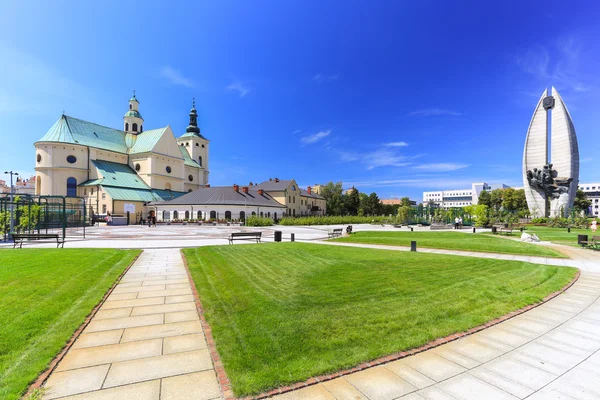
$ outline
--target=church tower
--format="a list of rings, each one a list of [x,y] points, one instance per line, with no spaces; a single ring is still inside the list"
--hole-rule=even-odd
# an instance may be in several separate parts
[[[124,121],[124,131],[128,133],[137,134],[143,132],[143,123],[144,121],[142,116],[139,112],[139,102],[136,97],[134,91],[133,95],[129,101],[129,109],[123,117]]]
[[[180,146],[184,147],[191,158],[201,169],[200,174],[200,181],[203,185],[208,183],[209,167],[208,153],[209,142],[201,133],[197,121],[198,117],[196,108],[195,107],[195,100],[193,100],[192,107],[189,114],[189,124],[184,134],[180,137],[177,140]]]

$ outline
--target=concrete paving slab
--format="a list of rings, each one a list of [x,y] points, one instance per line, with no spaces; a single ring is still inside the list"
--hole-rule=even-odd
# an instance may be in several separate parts
[[[387,400],[394,399],[403,395],[417,390],[418,389],[388,369],[381,366],[377,366],[346,376],[346,379],[358,390],[372,400]]]
[[[109,364],[104,365],[52,373],[45,385],[47,392],[44,396],[45,399],[51,399],[93,391],[101,388],[105,378],[109,369]]]
[[[220,391],[215,372],[211,370],[201,372],[188,374],[166,378],[162,379],[161,390],[161,396],[160,400],[207,400],[220,398]]]
[[[146,382],[107,389],[71,396],[63,397],[59,400],[143,400],[160,400],[160,380],[155,380]]]

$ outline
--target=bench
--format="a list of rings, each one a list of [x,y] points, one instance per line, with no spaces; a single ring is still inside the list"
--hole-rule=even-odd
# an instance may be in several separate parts
[[[343,232],[343,229],[341,228],[335,228],[337,229],[333,229],[333,231],[328,232],[328,237],[330,238],[341,237]]]
[[[60,246],[64,248],[64,239],[61,239],[58,234],[45,234],[41,233],[35,234],[18,234],[16,233],[12,235],[14,243],[12,248],[16,248],[17,244],[19,244],[19,248],[22,248],[23,241],[26,239],[30,241],[35,240],[49,240],[53,239],[56,240],[57,248]]]
[[[579,243],[582,247],[586,247],[594,249],[600,249],[600,236],[593,236],[592,239],[586,241],[584,240],[580,241]]]
[[[513,229],[511,228],[500,227],[502,228],[498,228],[497,233],[502,234],[508,235],[512,235]]]
[[[233,232],[228,239],[229,240],[229,244],[233,244],[234,239],[235,240],[256,240],[257,243],[260,243],[262,232]]]

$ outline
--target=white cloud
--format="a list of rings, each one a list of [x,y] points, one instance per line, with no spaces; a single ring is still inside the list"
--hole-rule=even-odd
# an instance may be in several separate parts
[[[300,129],[298,129],[294,131],[293,130],[292,135],[295,135],[300,133],[303,131]]]
[[[446,109],[434,108],[431,108],[427,109],[423,109],[414,111],[408,114],[410,115],[408,116],[430,117],[428,116],[459,116],[463,114],[461,113]]]
[[[365,166],[367,170],[371,170],[375,168],[388,166],[399,167],[407,166],[411,164],[410,160],[416,157],[410,157],[395,153],[395,152],[389,149],[381,149],[372,152],[362,153],[343,151],[338,152],[342,162],[349,162],[358,161]]]
[[[314,134],[313,135],[305,136],[300,139],[301,143],[305,144],[313,144],[317,142],[330,135],[331,131],[332,130],[328,130],[326,131],[321,131]]]
[[[160,75],[164,78],[168,80],[171,84],[185,86],[190,88],[194,86],[192,81],[184,76],[180,71],[172,67],[167,65],[168,66],[163,66],[160,70]]]
[[[413,168],[421,171],[440,172],[447,172],[465,168],[469,166],[468,164],[456,163],[431,163],[429,164],[422,164],[414,166]]]
[[[360,180],[352,181],[354,180],[344,180],[345,185],[350,186],[354,186],[358,188],[369,187],[412,187],[430,189],[444,189],[462,187],[470,187],[475,180],[469,179],[452,180],[445,178],[433,178],[429,179],[423,178],[418,179],[372,179],[364,181]]]
[[[331,81],[340,79],[340,75],[339,74],[325,75],[327,74],[318,73],[314,75],[312,79],[314,81],[320,82],[327,81]]]
[[[238,93],[240,98],[242,98],[246,96],[251,90],[251,88],[246,84],[241,81],[234,81],[226,87],[227,90],[231,92],[236,92]]]
[[[384,146],[389,147],[404,147],[408,146],[408,143],[403,141],[398,141],[400,142],[395,142],[385,143]]]

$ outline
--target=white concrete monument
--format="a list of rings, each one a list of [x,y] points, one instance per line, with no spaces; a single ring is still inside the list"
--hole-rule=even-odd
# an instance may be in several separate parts
[[[558,216],[566,216],[573,205],[578,185],[579,175],[579,153],[575,130],[569,113],[562,99],[553,86],[551,95],[545,90],[538,103],[528,129],[523,158],[523,179],[526,198],[531,215],[539,217]],[[549,135],[550,137],[551,160],[549,158]],[[550,136],[550,127],[552,131]]]

